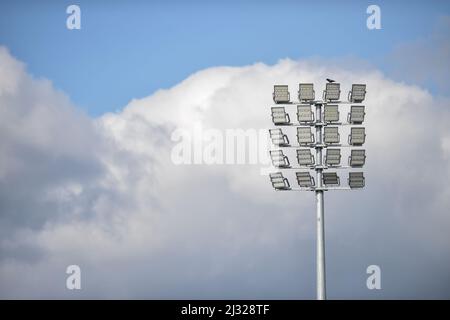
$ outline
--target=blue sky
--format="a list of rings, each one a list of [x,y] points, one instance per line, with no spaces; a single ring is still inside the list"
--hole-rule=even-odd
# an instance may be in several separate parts
[[[400,44],[425,37],[431,33],[437,19],[450,13],[450,3],[446,1],[377,1],[382,13],[382,30],[367,30],[366,25],[366,7],[373,1],[191,1],[136,1],[132,3],[123,1],[15,1],[0,4],[0,44],[8,47],[13,56],[26,63],[29,72],[35,76],[49,78],[56,87],[68,94],[74,103],[92,116],[97,116],[109,111],[119,110],[132,99],[149,95],[158,89],[171,87],[194,72],[208,67],[222,65],[239,66],[260,62],[272,64],[283,58],[298,59],[308,57],[333,58],[350,56],[365,60],[384,71],[388,71],[385,60],[387,55]],[[71,4],[78,4],[81,8],[82,30],[66,30],[66,7]]]

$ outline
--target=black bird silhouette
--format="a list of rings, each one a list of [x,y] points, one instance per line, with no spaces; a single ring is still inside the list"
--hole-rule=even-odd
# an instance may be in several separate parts
[[[327,83],[332,83],[336,81],[328,78],[326,80],[329,82]]]

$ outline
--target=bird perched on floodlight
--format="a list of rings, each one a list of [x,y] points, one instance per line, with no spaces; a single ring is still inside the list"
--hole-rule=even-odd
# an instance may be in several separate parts
[[[333,83],[336,81],[328,78],[326,79],[328,83]]]

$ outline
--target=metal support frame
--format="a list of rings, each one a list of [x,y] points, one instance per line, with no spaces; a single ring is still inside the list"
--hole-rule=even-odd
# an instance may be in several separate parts
[[[324,219],[324,191],[315,189],[316,201],[316,217],[317,237],[316,260],[316,265],[317,297],[318,300],[325,300],[326,298],[325,260],[325,242]],[[315,148],[316,150],[316,163],[317,165],[315,169],[316,175],[317,187],[322,189],[322,173],[323,169],[322,166],[323,159],[322,154],[323,134],[322,130],[323,126],[316,126],[316,140],[317,144]],[[316,119],[319,124],[322,120],[322,103],[316,103]]]

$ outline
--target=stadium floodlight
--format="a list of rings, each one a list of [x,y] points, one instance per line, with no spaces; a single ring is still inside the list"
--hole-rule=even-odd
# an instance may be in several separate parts
[[[287,135],[283,134],[282,130],[280,129],[270,129],[269,132],[272,142],[275,146],[284,147],[289,147],[290,145],[289,139],[288,139]]]
[[[287,114],[284,107],[273,107],[271,108],[272,112],[272,119],[274,124],[277,125],[290,125],[290,118],[288,112]]]
[[[363,173],[364,172],[350,172],[349,174],[348,183],[350,188],[363,188],[365,185],[365,179]]]
[[[297,159],[300,166],[313,166],[315,162],[314,156],[311,154],[311,150],[309,149],[297,149]]]
[[[353,84],[352,86],[352,90],[349,92],[348,97],[349,102],[360,103],[364,101],[366,92],[366,85],[364,84]]]
[[[328,123],[335,122],[339,121],[339,116],[338,105],[325,105],[324,114],[324,121]]]
[[[335,83],[328,83],[326,84],[326,88],[324,92],[324,100],[331,101],[335,100],[339,100],[340,96],[340,85],[341,84],[333,82]]]
[[[270,151],[271,160],[278,172],[270,174],[270,179],[273,186],[277,191],[287,190],[294,191],[311,191],[315,193],[316,209],[316,216],[315,223],[317,230],[316,237],[316,277],[317,299],[322,300],[326,299],[325,243],[324,202],[325,192],[333,190],[351,190],[365,187],[365,180],[363,172],[351,172],[355,170],[362,171],[366,158],[366,153],[362,146],[365,142],[366,132],[362,124],[365,122],[365,107],[363,103],[366,92],[366,84],[353,84],[348,96],[349,102],[341,100],[340,93],[340,83],[328,78],[322,98],[316,100],[313,83],[299,83],[298,102],[290,101],[288,85],[275,85],[273,93],[272,120],[275,125],[296,127],[298,143],[290,144],[288,137],[279,128],[270,130],[270,138],[277,149]],[[283,170],[295,171],[298,187],[291,187],[288,179],[283,176]],[[290,162],[287,154],[283,148],[296,148],[298,165]],[[344,138],[340,142],[340,131],[339,126],[350,126],[350,131],[347,144]],[[341,169],[350,171],[345,177],[348,178],[348,185],[341,187],[340,177],[344,178],[343,174],[338,174]],[[351,153],[345,155],[348,159],[348,165],[343,163],[343,151],[345,147],[350,147]],[[293,118],[292,123],[287,110],[293,117],[293,107],[297,107],[297,121]],[[346,111],[345,115],[340,114],[342,104],[350,106],[350,111]]]
[[[331,149],[329,148],[326,150],[325,163],[328,166],[337,166],[340,164],[341,158],[341,150],[339,149]]]
[[[299,84],[299,88],[298,95],[299,101],[313,101],[315,98],[315,92],[312,83],[301,83]]]
[[[314,136],[312,132],[310,127],[297,127],[297,138],[299,145],[309,145],[313,143],[314,143]]]
[[[351,150],[351,154],[349,157],[349,165],[352,167],[362,167],[364,166],[366,157],[364,149],[353,149],[355,150]]]
[[[275,151],[270,151],[270,155],[272,162],[273,166],[280,168],[288,168],[290,167],[290,163],[288,157],[284,155],[283,151],[281,150],[273,150]]]
[[[338,131],[338,127],[325,127],[324,130],[324,143],[327,144],[338,144],[340,141],[340,136]]]
[[[359,146],[363,145],[365,141],[365,128],[363,127],[353,127],[352,129],[351,127],[351,132],[348,138],[348,141],[350,145]]]
[[[297,181],[300,187],[306,188],[310,188],[315,186],[315,181],[313,177],[311,176],[309,172],[296,172]]]
[[[314,115],[312,111],[311,110],[311,106],[309,105],[298,105],[297,108],[297,114],[298,122],[302,124],[302,123],[306,124],[308,123],[312,123],[314,120]]]
[[[324,172],[322,175],[323,184],[326,186],[336,186],[340,185],[340,181],[339,177],[336,172]]]
[[[288,179],[283,176],[281,172],[276,172],[278,173],[270,173],[269,176],[273,187],[277,190],[289,190],[291,189],[290,186]]]
[[[289,103],[290,101],[290,94],[288,89],[288,85],[274,85],[273,99],[275,103]]]
[[[348,123],[355,124],[362,124],[364,120],[365,114],[365,106],[351,106],[351,110],[347,118]]]

